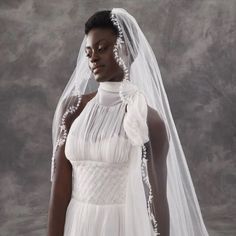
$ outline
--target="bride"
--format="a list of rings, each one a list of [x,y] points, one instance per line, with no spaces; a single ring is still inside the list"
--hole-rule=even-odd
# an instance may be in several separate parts
[[[85,35],[79,53],[76,67],[58,102],[53,121],[53,151],[51,177],[52,185],[48,221],[48,236],[112,236],[207,236],[208,234],[203,221],[199,205],[189,171],[172,116],[160,73],[159,67],[152,49],[133,16],[120,7],[110,10],[99,11],[89,18],[85,25]]]

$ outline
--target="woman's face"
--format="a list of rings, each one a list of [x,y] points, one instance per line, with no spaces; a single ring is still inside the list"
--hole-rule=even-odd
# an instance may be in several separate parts
[[[88,63],[89,67],[94,75],[96,82],[115,81],[123,81],[124,73],[116,61],[114,57],[113,48],[116,41],[116,37],[113,33],[111,29],[93,28],[95,29],[90,30],[86,38],[86,46],[85,51],[88,58]],[[93,69],[97,67],[99,69]]]

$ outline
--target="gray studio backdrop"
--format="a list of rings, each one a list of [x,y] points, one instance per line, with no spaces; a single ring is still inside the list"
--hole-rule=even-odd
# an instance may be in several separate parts
[[[128,1],[104,0],[100,1],[84,0],[0,0],[0,106],[0,151],[1,155],[0,176],[0,236],[42,236],[46,234],[48,204],[50,193],[50,166],[52,149],[51,138],[51,127],[53,115],[57,102],[75,66],[78,52],[84,33],[84,23],[95,11],[115,7],[122,7],[128,10],[137,20],[156,54],[173,115],[197,193],[206,225],[211,236],[236,236],[236,168],[235,161],[236,139],[236,75],[235,71],[236,55],[236,0],[158,0]]]

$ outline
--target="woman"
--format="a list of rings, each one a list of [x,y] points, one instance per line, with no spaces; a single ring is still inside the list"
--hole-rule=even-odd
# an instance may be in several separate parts
[[[134,18],[125,9],[115,8],[110,11],[99,11],[89,18],[85,25],[85,35],[79,54],[76,68],[58,103],[53,122],[53,132],[52,185],[49,213],[48,235],[83,236],[150,236],[154,235],[171,236],[183,236],[208,235],[201,214],[197,199],[181,145],[176,131],[163,85],[159,68],[151,48]]]

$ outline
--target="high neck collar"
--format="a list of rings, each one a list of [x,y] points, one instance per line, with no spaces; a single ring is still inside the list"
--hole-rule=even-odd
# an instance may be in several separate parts
[[[119,92],[120,84],[121,86],[122,81],[116,82],[107,81],[105,82],[100,82],[99,88],[100,88],[107,91],[114,92]]]
[[[113,107],[113,105],[122,103],[119,92],[120,86],[122,82],[115,82],[107,81],[105,82],[100,82],[99,84],[98,91],[97,95],[99,104],[103,106],[109,107]]]
[[[121,92],[124,97],[126,97],[132,95],[138,91],[138,87],[129,81],[121,81],[117,82],[107,81],[105,82],[100,82],[99,84],[97,96],[101,105],[110,106],[121,102],[122,100],[120,92]],[[121,90],[120,91],[120,86],[122,86]]]

